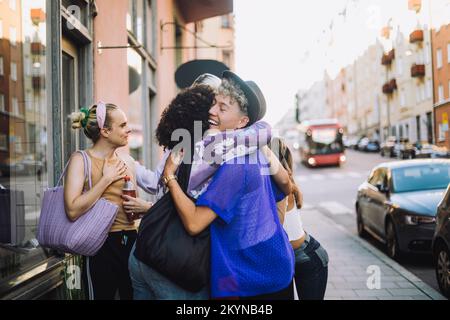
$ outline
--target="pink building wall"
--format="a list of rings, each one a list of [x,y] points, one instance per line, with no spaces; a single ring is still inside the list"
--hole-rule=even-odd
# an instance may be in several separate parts
[[[94,53],[94,101],[102,100],[116,104],[126,111],[128,103],[128,76],[127,49],[122,49],[104,50],[100,55],[97,51],[97,42],[100,40],[103,46],[126,46],[128,42],[126,23],[127,1],[114,1],[114,5],[111,5],[111,0],[97,0],[98,10],[99,14],[94,20],[94,42],[95,46]]]
[[[159,111],[162,112],[176,95],[178,91],[175,81],[174,75],[177,68],[175,64],[177,50],[173,49],[167,49],[161,50],[161,44],[165,47],[175,47],[175,25],[166,25],[163,32],[158,32],[157,39],[157,62],[158,66],[157,70],[158,102]],[[157,6],[158,8],[158,19],[157,24],[158,28],[162,23],[177,21],[179,24],[193,31],[195,26],[193,22],[185,26],[183,19],[179,13],[174,0],[158,0]],[[182,49],[182,63],[195,59],[195,54],[194,49]],[[182,30],[182,46],[194,46],[193,36]]]

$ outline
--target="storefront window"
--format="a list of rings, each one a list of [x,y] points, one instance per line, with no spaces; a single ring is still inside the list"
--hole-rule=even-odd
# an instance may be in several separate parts
[[[129,141],[130,153],[133,158],[144,165],[143,144],[144,139],[143,128],[144,119],[142,106],[143,106],[142,76],[143,64],[142,58],[135,50],[130,48],[127,53],[129,73],[129,97],[128,114],[127,114],[130,127],[132,131]]]
[[[48,186],[47,137],[47,98],[45,89],[46,69],[46,0],[17,0],[13,10],[10,5],[11,1],[0,1],[0,19],[4,27],[0,47],[3,69],[0,75],[0,283],[24,270],[34,266],[47,258],[47,254],[39,245],[36,239],[36,235],[43,191]]]
[[[128,0],[127,24],[127,29],[134,34],[139,43],[144,44],[144,0]]]
[[[155,34],[154,27],[154,21],[153,16],[154,12],[152,6],[152,0],[147,0],[146,11],[146,22],[145,20],[146,28],[146,37],[147,35],[146,43],[146,47],[148,51],[152,54],[154,54],[154,45],[153,41],[155,40],[154,37],[154,32]]]

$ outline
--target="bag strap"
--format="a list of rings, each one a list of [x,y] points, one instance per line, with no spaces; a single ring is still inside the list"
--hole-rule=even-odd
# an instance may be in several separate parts
[[[179,167],[179,169],[177,175],[180,186],[185,193],[187,193],[188,186],[189,182],[190,174],[192,167],[192,158],[190,162],[191,163],[186,164],[184,160],[182,162]]]
[[[61,174],[58,181],[56,185],[56,187],[60,186],[61,181],[62,179],[65,175],[67,169],[70,162],[70,158],[69,160],[65,166],[62,173]]]
[[[91,173],[92,167],[91,160],[87,153],[85,151],[79,150],[81,151],[77,151],[82,154],[84,162],[84,176],[88,178],[88,184],[90,190],[92,187],[92,171]]]
[[[84,168],[84,178],[88,177],[89,183],[89,189],[93,188],[92,187],[91,172],[91,163],[89,157],[86,153],[85,151],[79,150],[75,153],[79,153],[83,156]],[[69,159],[62,172],[56,185],[56,187],[60,186],[61,181],[62,179],[65,175],[68,167],[70,163],[70,159]]]

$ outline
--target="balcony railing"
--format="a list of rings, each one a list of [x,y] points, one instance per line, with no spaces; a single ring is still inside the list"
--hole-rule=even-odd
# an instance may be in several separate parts
[[[381,63],[386,66],[391,65],[393,60],[395,59],[395,49],[392,49],[389,53],[385,54],[383,54]]]
[[[42,43],[38,42],[32,42],[31,45],[31,53],[34,55],[44,55],[44,47]]]
[[[414,30],[410,35],[410,43],[414,43],[421,42],[424,40],[424,34],[423,30]]]
[[[383,93],[386,94],[392,94],[397,88],[396,79],[393,79],[383,85],[382,90]]]
[[[421,64],[413,64],[411,68],[411,76],[414,77],[424,77],[425,75],[425,65]]]

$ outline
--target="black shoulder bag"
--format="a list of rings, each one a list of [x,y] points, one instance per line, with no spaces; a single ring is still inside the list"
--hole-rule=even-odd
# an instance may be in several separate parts
[[[136,258],[157,271],[179,286],[186,290],[193,292],[198,292],[209,284],[210,250],[210,236],[209,227],[197,236],[192,236],[187,233],[177,211],[169,191],[157,202],[152,207],[142,220],[139,228],[135,253]],[[180,166],[178,174],[178,180],[181,187],[186,194],[191,166],[183,162]]]

